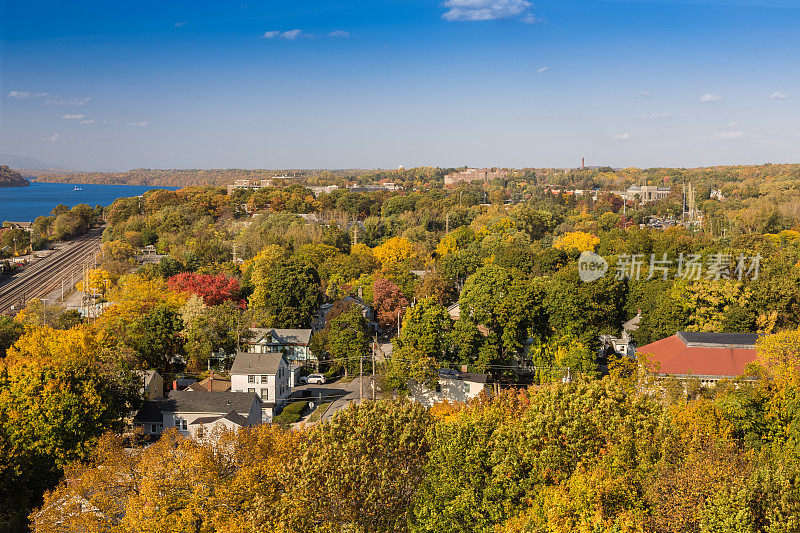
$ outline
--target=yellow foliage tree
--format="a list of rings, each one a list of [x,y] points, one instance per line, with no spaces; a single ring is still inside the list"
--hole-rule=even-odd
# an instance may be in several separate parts
[[[578,231],[569,232],[561,236],[554,244],[554,248],[565,250],[576,250],[580,252],[587,251],[595,251],[600,241],[599,237],[589,233]]]
[[[373,255],[382,265],[384,271],[389,271],[406,262],[413,258],[414,254],[414,247],[409,239],[402,237],[394,237],[373,249]]]

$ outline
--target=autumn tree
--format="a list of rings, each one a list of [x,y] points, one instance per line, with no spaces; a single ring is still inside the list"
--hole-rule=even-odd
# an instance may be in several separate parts
[[[73,461],[87,458],[100,436],[107,431],[120,429],[138,391],[138,383],[124,368],[130,368],[129,362],[121,361],[109,340],[86,327],[62,331],[45,327],[31,330],[21,337],[0,363],[0,444],[3,459],[0,463],[0,500],[5,502],[0,508],[11,509],[33,504],[43,491],[56,483],[66,465]]]
[[[174,291],[187,293],[196,295],[202,298],[206,305],[218,305],[224,301],[232,299],[236,297],[239,291],[239,284],[237,280],[229,278],[222,274],[212,275],[184,272],[171,277],[167,281],[169,288]]]

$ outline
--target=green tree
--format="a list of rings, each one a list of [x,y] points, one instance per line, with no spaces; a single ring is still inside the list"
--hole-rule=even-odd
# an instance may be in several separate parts
[[[271,264],[267,268],[257,264],[253,271],[252,280],[254,291],[250,298],[250,305],[253,309],[264,313],[263,322],[273,327],[290,328],[308,327],[319,304],[321,297],[319,286],[319,277],[315,269],[291,263]]]
[[[423,478],[428,450],[427,434],[432,422],[426,409],[417,404],[401,401],[380,401],[351,406],[340,412],[329,422],[316,425],[309,435],[308,444],[294,470],[302,473],[292,487],[291,498],[298,516],[290,525],[294,531],[311,531],[324,524],[329,529],[343,531],[405,531],[411,507],[411,501]]]
[[[351,304],[348,308],[330,321],[327,338],[327,350],[333,360],[333,366],[345,369],[346,375],[358,373],[361,362],[367,355],[370,339],[367,322],[362,315],[359,307]]]

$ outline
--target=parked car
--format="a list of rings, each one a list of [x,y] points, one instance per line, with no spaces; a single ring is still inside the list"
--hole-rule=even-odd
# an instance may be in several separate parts
[[[315,373],[308,376],[304,376],[300,378],[300,383],[317,384],[326,384],[326,379],[324,375],[320,373]]]

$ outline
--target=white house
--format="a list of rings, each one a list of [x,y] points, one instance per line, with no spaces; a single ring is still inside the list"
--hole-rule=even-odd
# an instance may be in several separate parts
[[[270,421],[286,403],[291,390],[289,365],[283,353],[260,353],[238,352],[230,371],[231,381],[231,391],[255,393],[261,399],[264,421]]]
[[[446,401],[453,403],[460,402],[466,402],[470,399],[476,397],[487,388],[487,374],[465,372],[449,369],[440,369],[438,378],[438,382],[433,389],[424,384],[413,381],[409,381],[409,398],[413,401],[428,406]]]
[[[142,407],[134,418],[134,425],[143,429],[146,434],[159,435],[165,431],[173,428],[183,435],[202,437],[207,429],[211,429],[220,425],[230,428],[235,427],[247,427],[258,424],[262,421],[261,402],[255,394],[243,392],[179,391],[172,390],[165,399],[156,401],[145,401]]]
[[[284,329],[262,328],[249,328],[253,335],[245,344],[245,351],[259,353],[272,353],[283,352],[289,362],[303,362],[317,359],[309,352],[309,346],[312,333],[312,329]]]

